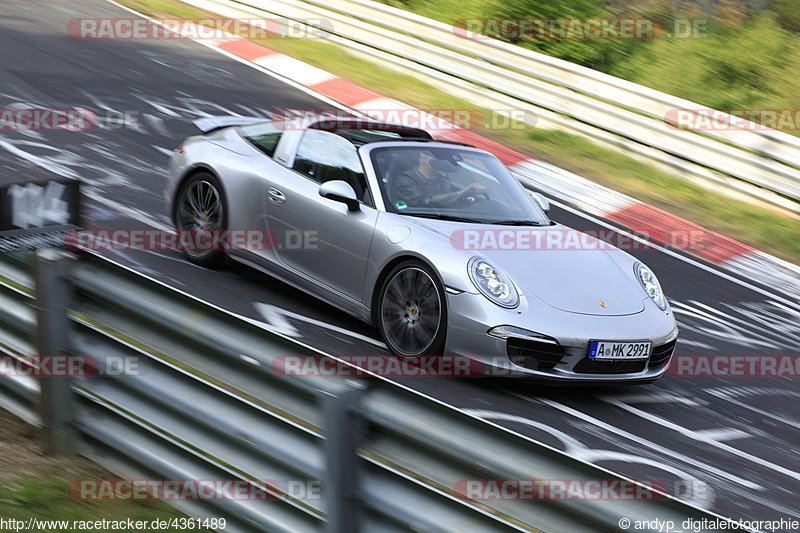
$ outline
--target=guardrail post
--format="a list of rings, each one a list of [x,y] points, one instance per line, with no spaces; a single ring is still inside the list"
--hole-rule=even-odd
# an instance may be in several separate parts
[[[35,344],[38,354],[42,356],[60,356],[67,355],[67,341],[69,322],[67,311],[71,295],[71,288],[67,278],[69,263],[72,255],[57,249],[37,250],[35,259],[36,307],[37,324]],[[70,375],[58,376],[54,375],[48,376],[46,371],[41,373],[40,381],[41,389],[41,416],[44,427],[44,445],[46,453],[53,455],[68,455],[75,452],[75,430],[72,424],[74,400],[71,388],[71,379]]]
[[[326,452],[326,478],[323,486],[328,503],[327,510],[327,533],[358,533],[359,529],[360,502],[359,485],[358,450],[365,426],[364,420],[359,411],[360,401],[367,387],[362,383],[348,381],[351,388],[338,396],[327,396],[324,401]]]

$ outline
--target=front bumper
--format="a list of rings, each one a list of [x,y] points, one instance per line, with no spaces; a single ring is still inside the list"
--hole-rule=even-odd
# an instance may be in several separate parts
[[[601,384],[648,382],[660,378],[666,371],[676,343],[678,332],[676,323],[670,309],[662,311],[649,300],[645,301],[645,310],[636,314],[617,316],[585,315],[558,310],[535,298],[523,298],[518,309],[504,309],[494,305],[481,295],[463,292],[459,294],[448,293],[448,329],[446,353],[470,358],[479,362],[486,376],[538,379],[549,382]],[[589,345],[592,340],[627,341],[652,341],[652,352],[649,359],[634,361],[599,361],[588,358]],[[503,339],[487,334],[488,330],[499,325],[510,325],[540,334],[542,339],[516,338]]]

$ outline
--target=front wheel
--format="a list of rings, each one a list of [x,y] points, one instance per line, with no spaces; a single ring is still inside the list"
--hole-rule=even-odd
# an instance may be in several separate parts
[[[381,288],[378,310],[378,326],[381,334],[388,347],[394,354],[409,357],[441,354],[445,344],[447,317],[444,291],[434,272],[426,265],[417,261],[406,261],[394,267],[386,278]]]
[[[184,183],[176,197],[175,222],[179,232],[189,232],[196,237],[189,242],[199,242],[206,232],[210,238],[210,242],[219,242],[214,235],[226,229],[227,215],[221,186],[217,178],[209,172],[198,172],[192,176]],[[224,263],[225,252],[217,249],[204,250],[197,246],[182,247],[182,251],[188,260],[196,264],[207,267],[217,267]]]

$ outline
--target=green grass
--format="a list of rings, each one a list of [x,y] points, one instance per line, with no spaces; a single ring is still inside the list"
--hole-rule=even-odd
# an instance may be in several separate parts
[[[21,480],[0,479],[0,517],[25,521],[31,518],[43,520],[91,521],[102,520],[125,520],[129,518],[135,521],[145,521],[149,523],[156,519],[168,520],[185,516],[161,501],[111,501],[91,502],[74,499],[68,495],[66,489],[71,479],[63,478],[53,478],[41,479],[37,477],[27,477]],[[159,530],[178,533],[183,530],[172,528]],[[83,475],[84,478],[97,477],[92,475]],[[210,531],[205,529],[196,529],[193,531]],[[72,531],[71,525],[66,531]]]
[[[793,262],[800,263],[800,223],[781,214],[715,193],[613,150],[604,148],[576,135],[525,126],[519,129],[505,129],[479,132],[516,149],[569,170],[718,232]],[[472,109],[486,113],[490,112],[408,75],[381,66],[361,57],[355,56],[339,46],[327,41],[275,38],[261,41],[264,45],[398,100],[422,109]],[[212,15],[172,0],[122,0],[127,5],[152,16],[200,18]],[[465,4],[469,6],[482,3],[476,0]]]
[[[120,3],[136,10],[143,14],[153,17],[192,18],[200,18],[212,14],[204,12],[190,6],[169,0],[125,0]]]
[[[77,456],[56,457],[44,454],[41,447],[44,430],[29,425],[5,410],[0,409],[0,448],[6,452],[0,456],[0,518],[18,520],[26,522],[30,519],[53,521],[68,521],[67,527],[41,524],[30,529],[24,526],[16,531],[55,531],[74,532],[87,530],[72,521],[94,521],[101,520],[116,521],[127,520],[148,522],[148,527],[140,530],[155,531],[150,526],[154,520],[186,519],[184,514],[161,501],[128,500],[116,501],[96,501],[80,500],[80,493],[68,492],[71,483],[81,480],[114,479],[120,478],[85,458]],[[161,531],[181,531],[175,528],[168,528]],[[14,531],[13,527],[0,528]],[[100,528],[101,532],[112,529]]]
[[[413,12],[423,16],[451,24],[460,19],[492,17],[487,13],[492,13],[503,0],[382,0],[377,0],[383,3],[401,9]]]
[[[578,174],[725,235],[796,263],[800,262],[800,221],[776,214],[766,209],[716,193],[617,152],[603,148],[585,139],[561,132],[548,130],[531,130],[523,133],[526,142],[533,147],[538,157]]]

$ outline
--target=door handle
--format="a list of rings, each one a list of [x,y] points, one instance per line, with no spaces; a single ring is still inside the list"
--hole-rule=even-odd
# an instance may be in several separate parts
[[[269,198],[271,202],[277,204],[281,204],[285,203],[286,199],[285,195],[281,191],[273,187],[268,188]]]

